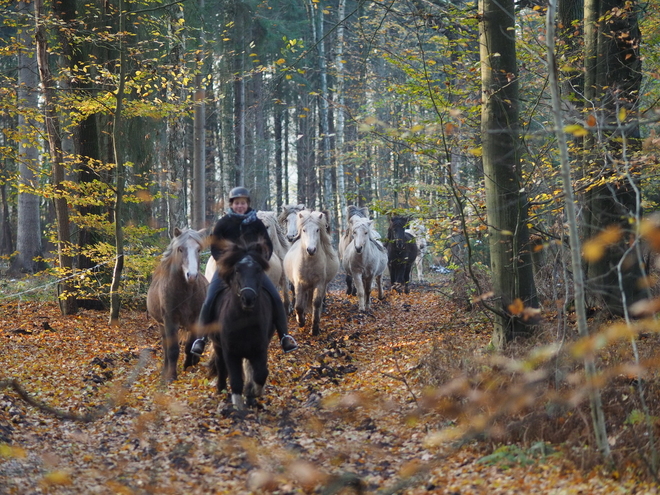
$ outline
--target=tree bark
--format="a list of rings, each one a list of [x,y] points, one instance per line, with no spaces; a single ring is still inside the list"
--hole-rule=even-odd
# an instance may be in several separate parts
[[[58,116],[56,111],[53,91],[54,85],[48,62],[46,35],[43,19],[43,0],[34,0],[34,8],[36,24],[36,37],[37,59],[45,106],[45,122],[49,145],[52,174],[52,182],[55,193],[54,202],[57,220],[57,248],[61,280],[58,284],[59,307],[63,315],[68,315],[77,313],[77,303],[74,288],[70,281],[73,269],[73,259],[71,255],[71,240],[68,205],[66,194],[63,185],[65,174],[62,152],[61,130]]]
[[[502,348],[517,335],[530,333],[532,327],[520,314],[518,300],[526,307],[536,307],[537,303],[529,245],[527,201],[522,188],[519,134],[518,83],[513,0],[479,0],[480,26],[480,50],[482,85],[482,118],[481,129],[491,267],[495,300],[495,324],[493,334],[493,343],[496,348]]]
[[[192,206],[192,228],[199,230],[206,227],[206,159],[205,96],[202,55],[204,51],[204,28],[202,23],[200,30],[199,45],[197,53],[197,72],[195,76],[195,95],[193,142]],[[204,12],[204,0],[198,0],[199,12]]]
[[[641,87],[641,60],[639,54],[641,36],[638,24],[638,2],[627,2],[623,0],[585,0],[585,83],[584,92],[589,108],[595,108],[597,125],[601,127],[599,133],[590,133],[585,139],[585,174],[595,180],[606,179],[602,183],[590,188],[585,196],[584,236],[592,239],[609,227],[616,226],[623,234],[620,242],[610,245],[600,259],[588,262],[586,268],[589,305],[620,315],[625,311],[624,305],[629,305],[643,297],[645,293],[638,282],[643,276],[641,265],[628,250],[628,241],[632,233],[630,220],[641,215],[640,201],[637,184],[625,177],[620,179],[622,172],[631,170],[633,153],[641,149],[636,115]],[[618,271],[622,266],[623,271],[620,284]],[[622,109],[625,122],[619,122]],[[620,264],[623,256],[628,257]]]
[[[565,200],[566,219],[569,227],[569,238],[574,281],[573,281],[578,332],[583,339],[589,336],[586,313],[584,283],[581,264],[581,245],[578,233],[577,218],[568,148],[561,111],[561,103],[559,93],[558,71],[556,61],[554,40],[555,36],[555,24],[556,0],[550,0],[547,15],[547,25],[546,32],[548,65],[549,69],[549,84],[551,92],[554,123],[554,130],[558,141],[561,160],[562,183]],[[611,455],[608,440],[604,413],[599,388],[593,383],[596,373],[596,368],[593,356],[587,351],[585,358],[585,371],[589,393],[593,427],[597,445],[603,456],[608,460]]]
[[[120,146],[123,103],[125,83],[126,61],[124,35],[125,23],[124,0],[119,0],[119,58],[119,81],[117,89],[112,134],[113,150],[115,162],[116,184],[114,216],[115,226],[115,263],[110,290],[110,310],[109,325],[119,325],[120,302],[119,289],[124,263],[123,200],[125,181],[123,156],[120,150]]]
[[[40,215],[40,197],[32,192],[39,188],[38,171],[40,166],[38,151],[33,144],[32,138],[37,124],[29,118],[29,112],[21,111],[18,115],[18,127],[23,137],[19,144],[18,157],[19,169],[17,219],[16,255],[12,260],[10,272],[16,275],[23,273],[33,274],[43,268],[43,263],[39,260],[43,257]],[[38,70],[36,58],[34,54],[34,26],[29,26],[27,20],[18,35],[20,46],[18,52],[18,80],[17,97],[19,108],[37,111],[38,105],[37,87],[38,83]],[[27,19],[31,17],[32,2],[20,0],[17,5],[17,10],[21,18]]]

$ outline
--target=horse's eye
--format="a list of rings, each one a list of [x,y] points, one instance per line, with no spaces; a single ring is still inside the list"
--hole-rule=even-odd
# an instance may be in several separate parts
[[[179,252],[183,252],[183,247],[179,247],[178,250]]]

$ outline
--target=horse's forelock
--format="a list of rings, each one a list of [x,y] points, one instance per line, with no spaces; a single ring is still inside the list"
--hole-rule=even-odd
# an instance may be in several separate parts
[[[332,240],[327,228],[328,225],[326,219],[325,214],[321,212],[311,212],[308,211],[300,213],[307,213],[304,217],[300,217],[298,221],[298,226],[299,232],[302,231],[302,228],[309,223],[315,223],[319,228],[319,239],[325,250],[332,248]]]
[[[178,247],[186,243],[188,239],[192,239],[198,243],[200,247],[204,246],[205,241],[200,232],[190,229],[185,229],[182,231],[176,228],[175,235],[171,240],[168,246],[162,256],[162,261],[169,260],[176,251]]]
[[[265,256],[267,249],[263,243],[254,243],[249,245],[229,243],[232,244],[226,249],[221,257],[218,261],[218,270],[220,277],[227,281],[231,279],[234,273],[236,265],[248,255],[265,271],[269,263]]]

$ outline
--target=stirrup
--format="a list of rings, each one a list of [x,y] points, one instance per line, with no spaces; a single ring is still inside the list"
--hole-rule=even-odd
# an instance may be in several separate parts
[[[201,357],[204,351],[206,343],[206,339],[204,338],[199,338],[194,341],[191,347],[190,352],[195,355]]]
[[[280,343],[282,349],[285,353],[289,353],[294,351],[298,349],[299,346],[295,340],[292,336],[287,334],[287,335],[283,336]],[[289,348],[285,348],[284,345],[285,339],[290,341],[291,345],[293,346]]]

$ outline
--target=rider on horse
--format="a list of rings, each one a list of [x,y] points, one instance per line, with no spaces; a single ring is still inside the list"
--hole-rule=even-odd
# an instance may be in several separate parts
[[[219,241],[224,239],[234,242],[242,241],[247,243],[261,241],[265,242],[268,248],[267,259],[271,256],[273,248],[272,242],[265,226],[250,206],[250,193],[245,187],[235,187],[230,192],[229,199],[230,211],[216,222],[211,238],[211,254],[216,261],[220,259],[222,253]],[[286,353],[296,350],[298,346],[294,338],[288,334],[287,319],[284,307],[279,294],[273,282],[264,273],[263,286],[273,300],[274,313],[273,317],[276,330],[280,339],[282,349]],[[203,327],[212,323],[214,319],[214,313],[213,309],[227,287],[224,281],[216,271],[209,286],[206,299],[200,313],[199,323]],[[198,355],[203,353],[207,339],[206,335],[194,341],[191,352]]]

